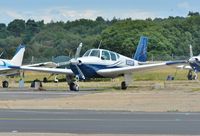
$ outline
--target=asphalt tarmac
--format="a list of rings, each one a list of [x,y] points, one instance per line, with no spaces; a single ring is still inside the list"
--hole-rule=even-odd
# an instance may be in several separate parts
[[[38,99],[55,98],[70,97],[78,95],[82,95],[91,93],[95,93],[95,91],[91,92],[93,91],[81,91],[77,92],[73,91],[58,91],[60,90],[54,91],[42,91],[27,89],[28,88],[21,89],[17,88],[13,89],[8,88],[10,89],[1,89],[0,92],[0,100],[23,100]]]
[[[200,113],[179,113],[175,112],[165,113],[151,113],[139,112],[107,111],[101,111],[67,110],[16,110],[0,109],[0,132],[9,132],[22,133],[26,132],[31,133],[65,133],[88,134],[151,134],[153,135],[158,134],[189,135],[195,135],[200,134]]]

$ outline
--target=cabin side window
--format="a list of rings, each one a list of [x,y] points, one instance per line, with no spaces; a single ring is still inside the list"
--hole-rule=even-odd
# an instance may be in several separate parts
[[[102,51],[101,59],[104,60],[110,60],[110,55],[108,51]]]
[[[110,52],[111,58],[112,61],[116,61],[117,60],[116,55],[114,52]]]

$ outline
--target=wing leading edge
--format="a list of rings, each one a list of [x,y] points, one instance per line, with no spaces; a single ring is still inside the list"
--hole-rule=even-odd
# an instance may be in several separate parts
[[[175,65],[181,63],[186,63],[183,61],[172,61],[170,62],[165,62],[152,64],[142,65],[134,66],[119,68],[118,68],[102,69],[97,71],[97,75],[98,74],[105,77],[114,77],[124,74],[136,71],[139,71],[147,69],[159,68],[168,66],[169,65]]]
[[[64,74],[73,75],[73,73],[71,69],[56,68],[52,68],[40,67],[34,67],[26,66],[23,66],[19,67],[19,69],[27,71],[33,71],[44,72],[58,74]]]

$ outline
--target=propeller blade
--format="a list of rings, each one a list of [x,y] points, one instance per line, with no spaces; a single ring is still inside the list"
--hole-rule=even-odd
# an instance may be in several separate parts
[[[190,51],[190,58],[193,57],[192,45],[189,45]]]
[[[81,70],[77,65],[76,63],[75,65],[78,71],[80,76],[81,76],[82,79],[85,79],[85,77]]]
[[[4,50],[0,55],[0,57],[4,54]]]
[[[76,51],[75,58],[76,59],[80,56],[80,52],[82,47],[82,43],[80,43],[79,46]]]

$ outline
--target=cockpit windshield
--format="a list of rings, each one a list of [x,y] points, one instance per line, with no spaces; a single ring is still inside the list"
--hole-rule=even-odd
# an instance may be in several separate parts
[[[84,57],[90,56],[89,55],[91,51],[92,50],[88,50],[88,52],[87,50],[83,56]]]
[[[85,57],[91,57],[89,56],[93,57],[97,57],[103,59],[101,60],[106,60],[117,61],[119,58],[120,57],[119,54],[116,53],[111,51],[99,49],[91,49],[87,51],[86,51],[84,55],[82,56]]]
[[[100,51],[98,50],[92,50],[92,53],[91,51],[90,56],[100,57]]]
[[[92,50],[85,51],[87,52],[83,55],[84,57],[91,56],[98,57],[99,59],[100,55],[100,50],[96,49],[92,49]]]

